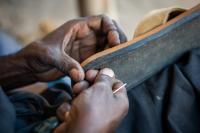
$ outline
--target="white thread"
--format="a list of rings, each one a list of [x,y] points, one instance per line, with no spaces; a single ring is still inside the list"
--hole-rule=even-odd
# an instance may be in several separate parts
[[[127,85],[127,83],[124,84],[113,92],[114,94]]]

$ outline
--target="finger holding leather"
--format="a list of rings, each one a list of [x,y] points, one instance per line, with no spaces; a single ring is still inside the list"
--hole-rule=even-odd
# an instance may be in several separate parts
[[[64,103],[60,105],[56,111],[57,117],[60,119],[58,120],[64,121],[65,117],[65,113],[69,111],[71,107],[69,103]]]
[[[114,20],[112,20],[116,27],[117,27],[117,31],[119,35],[120,43],[125,43],[127,40],[127,38],[125,34],[122,29],[121,25]]]
[[[85,80],[81,81],[75,84],[72,89],[73,93],[76,95],[80,93],[84,90],[88,89],[89,85],[90,84],[86,81]]]
[[[86,73],[86,80],[90,82],[94,82],[95,78],[96,78],[99,71],[97,70],[88,70]]]
[[[101,87],[101,85],[104,86],[104,88],[107,88],[111,90],[112,90],[112,87],[115,80],[114,72],[110,69],[108,68],[103,68],[105,69],[101,69],[98,74],[94,82],[94,84],[98,84],[99,86],[99,83]]]

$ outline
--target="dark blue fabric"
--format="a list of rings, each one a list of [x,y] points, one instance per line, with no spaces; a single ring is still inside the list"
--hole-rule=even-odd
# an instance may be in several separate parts
[[[60,88],[51,88],[44,91],[41,95],[30,93],[31,92],[16,91],[9,93],[8,92],[9,99],[12,103],[13,104],[16,111],[16,117],[17,117],[15,125],[15,132],[18,133],[35,133],[34,130],[36,126],[40,126],[38,125],[45,120],[53,116],[56,116],[56,109],[64,102],[70,102],[72,97],[65,91]],[[67,90],[67,86],[65,86],[66,91]]]
[[[140,85],[130,90],[128,94],[130,104],[130,108],[128,114],[119,127],[117,133],[200,133],[200,128],[199,124],[200,120],[200,49],[196,49],[183,55],[181,59],[178,60],[176,64],[172,65],[167,68],[163,70]]]
[[[16,117],[15,114],[15,110],[12,103],[9,100],[6,95],[0,87],[0,133],[14,133],[14,129]]]

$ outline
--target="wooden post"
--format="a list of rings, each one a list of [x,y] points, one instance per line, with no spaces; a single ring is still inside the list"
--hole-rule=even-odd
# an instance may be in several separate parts
[[[114,19],[118,19],[117,11],[116,2],[115,0],[78,0],[79,9],[80,15],[81,17],[93,15],[105,14],[113,18]]]

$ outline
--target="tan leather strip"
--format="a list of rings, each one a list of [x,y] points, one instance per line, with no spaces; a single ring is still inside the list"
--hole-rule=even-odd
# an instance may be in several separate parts
[[[100,57],[107,55],[118,50],[126,47],[133,44],[134,43],[135,43],[149,36],[158,32],[172,24],[178,21],[186,16],[187,16],[193,12],[199,9],[200,9],[200,4],[198,4],[198,5],[194,7],[180,15],[168,22],[152,30],[151,31],[140,36],[135,38],[134,39],[127,42],[119,45],[112,48],[107,49],[101,52],[95,54],[87,59],[81,63],[82,68],[83,67],[94,60],[95,60]]]

